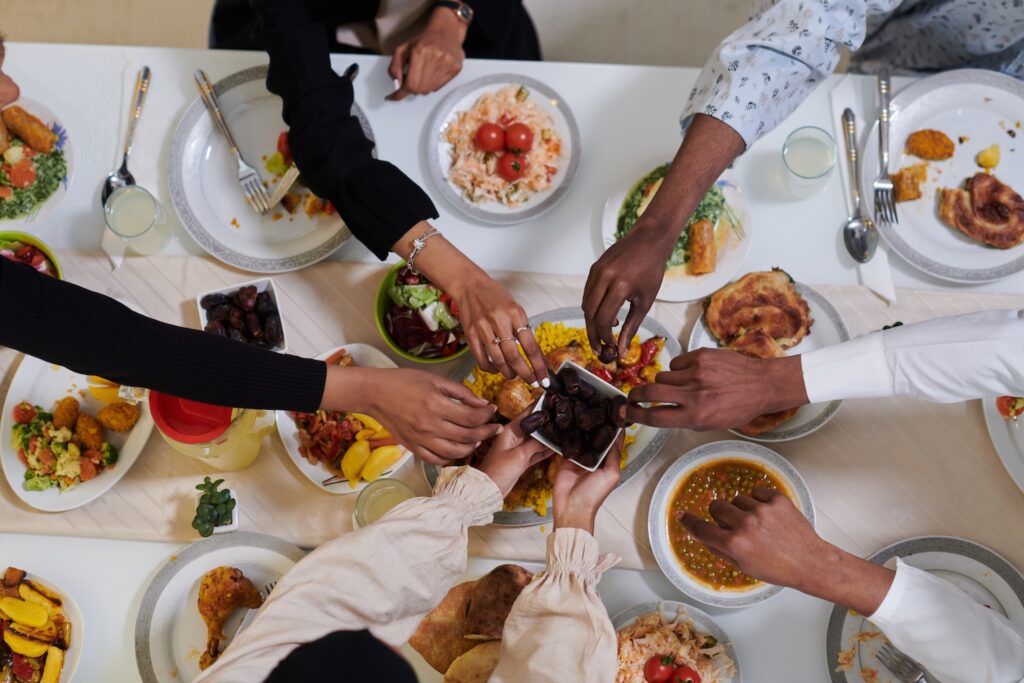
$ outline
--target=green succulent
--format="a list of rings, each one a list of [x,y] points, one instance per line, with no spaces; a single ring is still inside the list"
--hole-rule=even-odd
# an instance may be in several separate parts
[[[233,511],[236,506],[236,500],[232,495],[230,489],[219,490],[219,486],[223,483],[223,479],[212,481],[208,475],[202,483],[194,487],[202,493],[196,508],[196,514],[192,522],[192,527],[198,531],[202,537],[207,537],[211,535],[215,527],[231,524]]]

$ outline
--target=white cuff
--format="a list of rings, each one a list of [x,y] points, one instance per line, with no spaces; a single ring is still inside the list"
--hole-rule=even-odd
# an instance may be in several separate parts
[[[843,343],[809,352],[801,355],[802,372],[809,403],[820,403],[845,398],[865,398],[893,395],[893,379],[886,357],[882,333],[878,332]]]

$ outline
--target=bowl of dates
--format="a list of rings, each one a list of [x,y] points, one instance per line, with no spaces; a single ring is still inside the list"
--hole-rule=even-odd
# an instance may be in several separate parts
[[[267,277],[238,285],[205,293],[196,298],[201,326],[206,332],[223,336],[270,350],[284,352],[287,348],[284,324],[279,310],[277,292],[273,281]]]

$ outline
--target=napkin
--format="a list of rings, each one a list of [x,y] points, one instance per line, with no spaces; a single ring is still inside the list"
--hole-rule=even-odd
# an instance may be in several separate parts
[[[854,79],[847,75],[831,90],[830,97],[833,129],[840,157],[839,169],[843,185],[843,193],[848,215],[853,211],[849,190],[851,180],[846,157],[841,119],[843,110],[849,107],[856,116],[858,139],[858,149],[862,151],[871,129],[878,117],[876,86],[873,79]],[[892,305],[897,301],[889,259],[889,248],[881,239],[872,260],[865,264],[858,264],[858,268],[861,284]],[[862,195],[862,211],[871,216],[872,198]]]
[[[111,267],[112,271],[117,269],[122,264],[128,244],[121,238],[110,230],[110,228],[105,226],[101,242],[101,248],[106,255]]]

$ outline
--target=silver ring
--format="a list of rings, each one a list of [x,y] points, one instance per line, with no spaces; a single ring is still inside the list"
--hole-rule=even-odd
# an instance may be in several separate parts
[[[515,333],[517,334],[525,330],[529,330],[532,331],[532,327],[529,325],[525,325],[520,327],[516,328]]]
[[[500,338],[496,336],[493,340],[494,345],[500,345],[500,343],[508,341],[519,341],[514,337]]]

